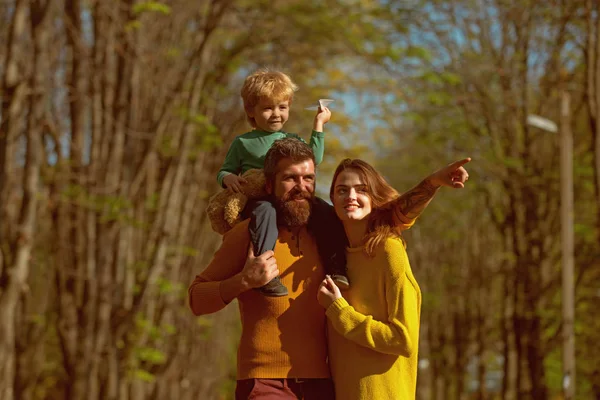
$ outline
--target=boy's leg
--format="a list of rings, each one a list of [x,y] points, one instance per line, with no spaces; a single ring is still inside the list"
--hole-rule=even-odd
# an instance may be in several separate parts
[[[245,209],[245,214],[247,213],[250,218],[249,230],[255,256],[260,255],[267,251],[274,249],[278,236],[278,231],[276,215],[276,211],[272,203],[266,200],[256,200],[248,203]],[[256,289],[266,296],[275,297],[284,296],[288,295],[288,290],[281,282],[278,276],[265,285]]]
[[[315,237],[319,254],[324,265],[326,274],[330,275],[340,289],[348,289],[350,284],[347,277],[346,262],[346,248],[348,244],[344,228],[331,205],[319,198],[315,198],[312,209],[308,225],[308,229]]]

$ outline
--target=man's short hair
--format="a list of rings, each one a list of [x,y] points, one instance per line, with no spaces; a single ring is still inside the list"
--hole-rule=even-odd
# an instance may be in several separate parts
[[[296,163],[302,162],[311,159],[316,166],[314,154],[312,148],[304,142],[300,140],[292,138],[286,138],[275,141],[266,154],[264,165],[264,173],[267,182],[274,183],[275,177],[278,172],[278,165],[281,160],[286,159],[290,159]]]
[[[246,113],[248,122],[254,127],[256,127],[255,119],[248,116],[248,111],[254,108],[259,102],[261,98],[271,99],[278,102],[283,101],[292,101],[294,93],[298,88],[288,75],[282,72],[268,68],[261,68],[250,75],[246,78],[241,90],[241,95]]]

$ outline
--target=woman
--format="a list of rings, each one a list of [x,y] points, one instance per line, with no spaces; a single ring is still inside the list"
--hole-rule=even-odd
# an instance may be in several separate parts
[[[399,399],[406,400],[415,398],[421,299],[420,289],[413,275],[399,230],[394,225],[392,209],[384,206],[399,195],[374,168],[364,161],[346,159],[337,167],[329,194],[336,213],[342,222],[348,239],[347,260],[348,277],[352,285],[343,295],[329,276],[321,284],[318,295],[319,303],[327,309],[330,365],[335,386],[337,399]]]

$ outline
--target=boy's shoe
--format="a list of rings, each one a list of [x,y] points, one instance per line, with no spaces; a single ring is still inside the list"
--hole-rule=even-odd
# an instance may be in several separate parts
[[[270,297],[280,297],[288,295],[288,289],[281,283],[279,275],[265,285],[261,287],[255,289],[265,296]]]
[[[346,276],[337,274],[333,274],[332,273],[331,278],[341,291],[342,290],[346,290],[350,288],[350,284],[348,279]]]

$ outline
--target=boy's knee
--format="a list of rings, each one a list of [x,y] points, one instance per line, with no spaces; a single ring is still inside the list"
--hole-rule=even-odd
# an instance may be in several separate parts
[[[275,208],[271,202],[267,201],[260,201],[258,202],[257,202],[253,210],[253,214],[256,216],[270,216],[275,215],[276,211]]]
[[[254,221],[269,221],[269,223],[276,220],[276,212],[275,208],[271,202],[267,201],[258,201],[254,206],[251,213],[251,219]]]

